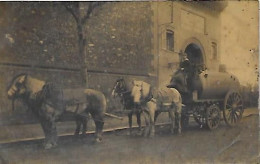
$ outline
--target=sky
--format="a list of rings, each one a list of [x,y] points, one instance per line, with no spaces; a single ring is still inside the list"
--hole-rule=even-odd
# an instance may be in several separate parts
[[[236,75],[242,85],[246,85],[250,84],[253,85],[258,84],[257,79],[257,71],[259,63],[258,56],[259,52],[258,45],[258,9],[258,1],[228,1],[228,5],[221,14],[221,36],[220,57],[221,63],[226,65],[227,71],[232,73]]]

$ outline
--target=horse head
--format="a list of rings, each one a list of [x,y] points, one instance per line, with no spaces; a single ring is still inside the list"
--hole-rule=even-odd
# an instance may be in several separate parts
[[[151,91],[151,87],[150,84],[147,83],[143,81],[139,81],[135,80],[133,82],[133,87],[131,91],[131,95],[133,98],[134,103],[136,104],[140,104],[140,103],[149,101],[152,97]]]
[[[120,96],[127,91],[125,80],[122,78],[121,78],[117,80],[113,88],[112,93],[111,92],[112,97],[115,97],[119,95]]]
[[[11,83],[9,87],[8,88],[7,95],[9,99],[14,99],[19,97],[25,94],[26,92],[27,86],[26,88],[26,83],[28,75],[26,74],[21,74],[13,78]]]
[[[37,93],[42,90],[42,89],[45,84],[45,82],[34,78],[26,74],[21,74],[14,77],[9,86],[7,92],[8,99],[12,100],[13,105],[14,104],[14,100],[18,98],[22,98],[23,99],[27,98],[29,99],[33,99],[35,98]],[[14,110],[14,105],[13,108]]]

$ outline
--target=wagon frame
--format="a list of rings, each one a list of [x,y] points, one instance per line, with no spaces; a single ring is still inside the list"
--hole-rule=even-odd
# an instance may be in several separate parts
[[[199,72],[190,78],[190,87],[187,93],[180,92],[183,98],[183,102],[184,106],[182,112],[182,125],[183,127],[187,126],[189,121],[189,117],[193,117],[195,121],[202,127],[207,126],[211,130],[216,129],[219,125],[222,119],[227,125],[231,127],[236,125],[242,118],[244,110],[242,97],[239,92],[240,85],[236,77],[230,73],[224,72],[205,72],[201,71],[203,72]],[[215,86],[211,86],[213,82],[214,81]],[[222,84],[218,86],[216,83]],[[177,91],[179,89],[176,87]]]
[[[242,119],[242,115],[244,111],[242,98],[239,92],[237,91],[230,90],[226,95],[224,99],[213,99],[195,100],[191,103],[185,105],[183,110],[182,117],[182,124],[184,127],[188,125],[189,117],[193,117],[196,123],[197,123],[202,127],[206,126],[211,130],[216,129],[219,125],[221,120],[224,119],[225,123],[230,127],[234,126]]]

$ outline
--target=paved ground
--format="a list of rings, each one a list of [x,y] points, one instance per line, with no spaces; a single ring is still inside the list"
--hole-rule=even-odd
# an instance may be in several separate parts
[[[218,129],[211,131],[204,129],[200,129],[193,121],[188,128],[184,130],[181,136],[168,134],[169,126],[159,126],[156,128],[157,132],[155,137],[151,139],[143,138],[138,135],[131,136],[127,135],[127,130],[105,133],[103,142],[99,144],[93,144],[93,135],[89,135],[85,138],[81,139],[70,136],[60,137],[59,146],[52,150],[43,150],[41,146],[42,140],[22,142],[10,144],[2,144],[0,151],[0,162],[13,164],[20,163],[29,164],[48,163],[52,164],[67,163],[100,163],[104,164],[111,163],[134,163],[181,163],[256,163],[259,161],[258,148],[259,138],[258,132],[259,120],[257,115],[251,115],[249,114],[244,117],[239,125],[234,128],[229,128],[223,123]]]
[[[20,141],[25,141],[39,139],[43,139],[44,135],[40,125],[38,124],[30,124],[26,125],[16,125],[4,126],[0,126],[0,144],[5,143],[10,143]],[[109,131],[112,129],[119,129],[128,127],[128,117],[125,116],[125,114],[121,114],[124,120],[120,120],[112,118],[106,117],[105,120],[104,130]],[[75,130],[76,126],[74,121],[70,121],[66,122],[58,122],[57,124],[57,128],[59,136],[62,136],[73,135]],[[257,108],[247,108],[242,116],[246,117],[250,115],[254,115],[259,113]],[[169,121],[169,119],[167,113],[161,113],[157,121],[157,123],[164,123],[168,121]],[[91,133],[93,132],[95,128],[93,120],[90,120],[88,124],[88,132]],[[133,126],[137,126],[136,122],[136,118],[134,115],[133,117]],[[119,112],[115,114],[119,115]],[[144,123],[141,124],[144,125]]]

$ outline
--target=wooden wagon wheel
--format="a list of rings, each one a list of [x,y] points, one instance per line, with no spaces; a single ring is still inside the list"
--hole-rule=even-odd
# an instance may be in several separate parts
[[[242,98],[240,94],[238,92],[234,91],[229,91],[227,95],[225,97],[224,104],[224,108],[223,113],[224,119],[227,125],[232,126],[236,125],[242,118],[242,115],[244,111]]]
[[[196,106],[194,112],[193,113],[193,117],[196,123],[202,127],[206,124],[205,120],[205,116],[201,113],[203,112],[199,110],[202,110],[199,108],[205,108],[202,106]],[[204,112],[204,109],[203,110]]]
[[[198,125],[203,126],[205,124],[205,120],[204,117],[196,115],[193,115],[195,121]]]
[[[217,105],[213,104],[214,105],[211,105],[207,108],[206,113],[206,123],[209,129],[212,130],[217,128],[220,122],[221,116],[219,107]]]

